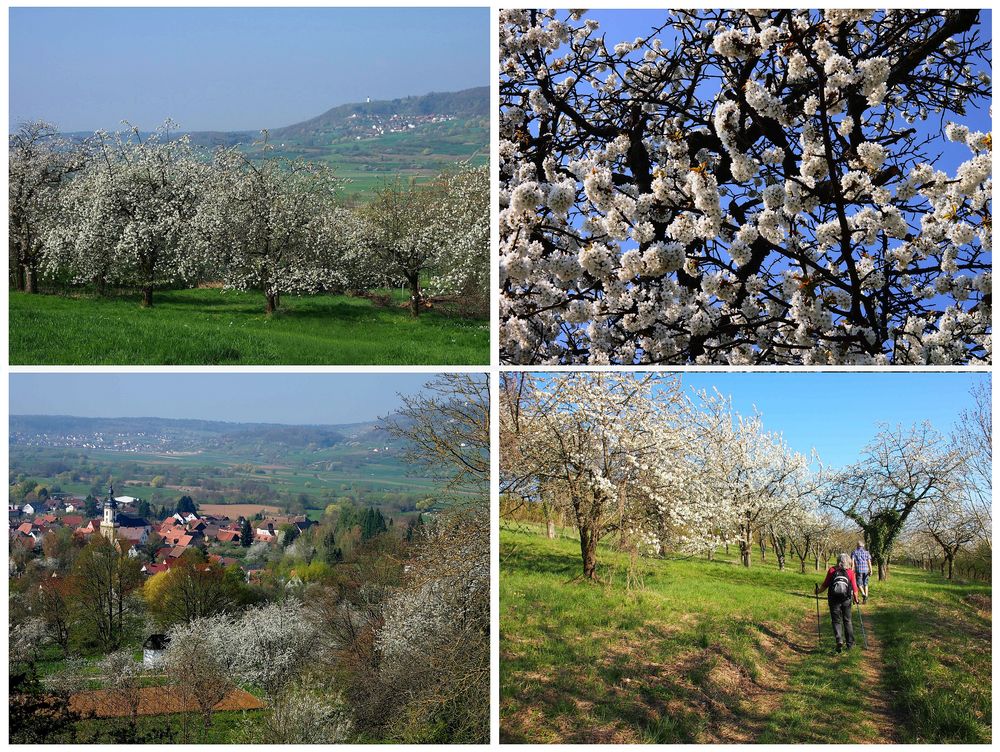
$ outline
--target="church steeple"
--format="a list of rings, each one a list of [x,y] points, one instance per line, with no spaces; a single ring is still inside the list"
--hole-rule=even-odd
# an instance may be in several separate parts
[[[117,514],[118,504],[114,497],[113,484],[109,484],[108,495],[103,506],[103,519],[100,526],[102,534],[112,542],[116,541],[119,525],[117,521]]]

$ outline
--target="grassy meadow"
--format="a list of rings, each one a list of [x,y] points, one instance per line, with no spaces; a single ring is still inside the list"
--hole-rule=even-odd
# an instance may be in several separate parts
[[[489,330],[488,320],[463,318],[454,313],[431,309],[414,320],[404,306],[379,307],[366,298],[330,295],[284,296],[281,309],[269,317],[265,315],[262,295],[210,289],[156,291],[152,309],[141,309],[138,296],[109,297],[38,295],[10,292],[9,355],[10,364],[105,365],[351,364],[366,365],[417,364],[488,364]]]
[[[640,559],[630,577],[628,558],[604,545],[599,556],[600,585],[582,581],[579,542],[570,529],[550,541],[536,525],[513,523],[501,532],[501,741],[512,743],[943,743],[991,743],[991,586],[950,582],[935,574],[894,565],[887,583],[872,582],[870,600],[862,612],[870,646],[865,651],[855,609],[857,649],[837,656],[825,598],[820,596],[820,644],[813,587],[826,572],[798,573],[798,561],[789,557],[786,571],[778,571],[772,555],[747,570],[725,555],[711,562],[701,558]]]

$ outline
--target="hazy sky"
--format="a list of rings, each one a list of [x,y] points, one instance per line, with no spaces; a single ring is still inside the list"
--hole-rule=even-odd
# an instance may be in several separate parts
[[[152,417],[297,424],[335,424],[367,421],[386,415],[399,405],[398,393],[416,394],[434,375],[425,373],[219,373],[15,373],[10,376],[10,414],[57,414],[90,417]]]
[[[825,465],[835,467],[856,461],[863,447],[877,432],[879,423],[908,426],[928,419],[940,432],[949,433],[960,413],[974,405],[969,393],[976,381],[988,383],[989,375],[965,372],[929,373],[898,372],[862,373],[805,373],[774,372],[770,373],[684,374],[681,382],[687,387],[708,390],[715,386],[723,395],[732,395],[735,409],[742,414],[752,414],[754,406],[761,412],[766,429],[783,432],[788,445],[805,454],[815,447]]]
[[[144,129],[152,129],[169,116],[185,130],[252,130],[284,126],[313,117],[338,104],[462,89],[489,84],[489,10],[485,8],[14,8],[10,10],[10,127],[23,120],[46,119],[65,131],[115,129],[124,118]]]

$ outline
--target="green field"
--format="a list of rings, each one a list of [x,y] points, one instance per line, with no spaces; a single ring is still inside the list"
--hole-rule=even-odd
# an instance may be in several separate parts
[[[67,455],[86,455],[87,463],[111,469],[116,478],[116,494],[141,498],[155,505],[172,506],[181,495],[187,493],[199,501],[206,501],[197,481],[192,481],[190,490],[172,486],[154,487],[148,481],[156,474],[169,474],[170,468],[188,470],[198,478],[204,468],[225,469],[225,476],[205,476],[204,480],[213,480],[225,489],[233,489],[246,480],[266,485],[275,497],[266,503],[274,503],[279,497],[291,498],[304,493],[316,504],[324,505],[333,499],[354,493],[362,497],[379,492],[414,494],[431,499],[440,495],[440,486],[435,480],[413,475],[411,469],[398,459],[388,456],[384,459],[372,454],[369,447],[341,444],[315,451],[286,448],[275,459],[277,464],[265,466],[255,465],[258,460],[247,453],[237,454],[211,450],[181,454],[152,454],[91,449],[9,447],[11,473],[21,473],[50,488],[57,487],[61,493],[87,495],[92,487],[91,481],[65,481],[45,472],[42,468],[52,461],[65,460]],[[227,503],[243,503],[237,491],[225,491]],[[316,520],[322,516],[322,506],[310,510]],[[254,465],[254,470],[242,469],[242,465]]]
[[[453,168],[460,162],[469,161],[474,167],[488,164],[489,125],[487,120],[471,119],[423,125],[409,132],[392,133],[360,139],[331,136],[330,143],[307,145],[288,138],[272,151],[272,155],[327,163],[334,171],[336,176],[346,181],[340,191],[342,197],[362,203],[371,199],[377,190],[397,180],[422,182]]]
[[[643,586],[626,589],[628,558],[605,547],[599,556],[600,585],[576,580],[581,571],[579,542],[570,536],[550,541],[535,526],[520,524],[501,533],[501,741],[513,743],[750,743],[944,743],[991,743],[991,587],[983,584],[951,583],[936,575],[895,565],[887,583],[872,582],[870,603],[862,608],[870,647],[835,656],[826,602],[821,600],[821,645],[817,645],[817,620],[813,586],[823,578],[811,569],[777,571],[772,557],[745,570],[732,561],[641,559],[636,572]],[[859,649],[862,641],[855,608],[855,627]]]
[[[487,320],[465,318],[432,309],[414,320],[404,307],[379,307],[365,298],[325,295],[282,297],[282,308],[270,317],[265,315],[262,295],[210,289],[157,291],[152,309],[141,309],[138,296],[106,297],[10,294],[9,359],[13,365],[56,364],[93,365],[338,364],[379,365],[402,364],[488,364],[489,328]]]

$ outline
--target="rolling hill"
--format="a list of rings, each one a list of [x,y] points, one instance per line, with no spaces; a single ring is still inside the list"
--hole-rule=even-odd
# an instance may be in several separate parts
[[[362,200],[388,181],[399,179],[409,182],[424,180],[463,162],[481,165],[488,163],[489,125],[489,87],[478,87],[455,92],[434,93],[397,99],[338,105],[307,121],[271,129],[268,133],[273,155],[327,162],[345,180],[344,195]],[[251,154],[260,155],[258,131],[194,132],[189,134],[193,143],[204,148],[243,145]]]
[[[409,182],[425,180],[461,162],[483,165],[488,163],[490,108],[489,87],[483,86],[452,92],[432,92],[424,95],[393,99],[341,104],[303,122],[268,129],[272,156],[300,158],[329,163],[345,181],[343,195],[362,201],[387,182],[399,179]],[[207,151],[220,147],[240,146],[253,156],[262,155],[259,129],[234,131],[194,131],[186,133],[194,145]],[[65,133],[73,139],[88,138],[91,133]]]
[[[313,138],[319,135],[336,134],[349,127],[356,120],[390,119],[394,116],[402,118],[426,118],[434,116],[466,120],[489,119],[489,88],[484,86],[455,92],[431,93],[427,95],[340,105],[330,109],[318,116],[303,122],[271,130],[271,134],[275,140],[297,140]]]
[[[327,449],[348,441],[376,447],[390,442],[389,438],[376,422],[331,426],[299,426],[263,423],[242,423],[188,419],[146,418],[100,418],[41,415],[10,415],[10,446],[45,447],[60,447],[135,452],[185,452],[220,451],[249,454],[261,445],[268,445],[271,451],[293,452],[302,448]]]

